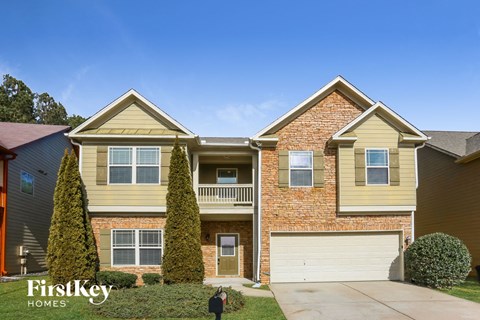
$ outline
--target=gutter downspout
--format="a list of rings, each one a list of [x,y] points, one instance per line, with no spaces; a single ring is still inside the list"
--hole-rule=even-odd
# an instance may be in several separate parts
[[[82,165],[83,159],[82,144],[79,143],[74,141],[73,138],[70,138],[70,142],[74,145],[79,147],[79,160],[78,158],[79,166],[79,170],[81,177],[82,175]],[[68,138],[68,133],[67,136]]]
[[[421,148],[425,147],[426,143],[425,142],[415,148],[414,156],[415,160],[415,172],[416,186],[416,190],[418,189],[419,185],[418,163],[418,155],[417,153],[418,149],[423,149]],[[415,240],[415,225],[414,221],[415,217],[415,211],[412,211],[411,214],[411,239],[410,243],[413,243]]]
[[[256,142],[258,147],[253,146],[253,140],[250,139],[250,143],[249,145],[251,149],[258,151],[258,159],[257,163],[258,169],[257,168],[258,182],[258,188],[257,186],[258,194],[258,201],[257,208],[258,212],[257,231],[257,259],[256,272],[255,279],[257,283],[261,283],[260,274],[261,248],[262,239],[261,230],[261,216],[262,194],[261,190],[262,186],[262,156],[261,143]]]

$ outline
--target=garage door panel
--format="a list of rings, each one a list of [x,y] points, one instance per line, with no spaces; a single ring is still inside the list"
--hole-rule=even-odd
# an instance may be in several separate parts
[[[370,232],[366,233],[332,233],[288,233],[272,234],[271,241],[271,282],[295,282],[346,281],[389,280],[401,280],[401,273],[399,243],[399,233]]]

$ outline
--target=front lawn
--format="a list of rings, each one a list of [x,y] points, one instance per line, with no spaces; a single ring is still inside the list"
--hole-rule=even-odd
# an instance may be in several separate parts
[[[447,290],[441,290],[441,291],[454,296],[479,303],[480,303],[480,284],[476,278],[468,278],[465,282],[459,285]]]
[[[27,297],[27,279],[34,279],[36,280],[48,279],[47,277],[32,277],[13,282],[0,283],[0,301],[1,319],[9,320],[30,319],[44,319],[48,320],[52,319],[65,319],[69,320],[84,319],[100,320],[111,319],[95,314],[87,298],[81,297],[57,298]],[[227,320],[268,319],[285,319],[285,318],[274,298],[245,297],[245,306],[240,310],[235,312],[222,315],[222,319]],[[37,307],[28,305],[31,300],[40,301],[64,300],[66,305],[63,307],[55,307],[51,306]],[[196,318],[194,320],[210,320],[214,318],[213,313],[210,317]],[[207,308],[207,301],[205,301],[205,308]],[[173,319],[163,319],[166,320],[175,320]],[[47,286],[50,282],[47,280]]]

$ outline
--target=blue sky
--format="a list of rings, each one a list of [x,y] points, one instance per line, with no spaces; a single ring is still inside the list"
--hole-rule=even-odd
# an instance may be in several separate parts
[[[204,136],[251,136],[283,114],[340,74],[374,100],[382,101],[420,129],[480,131],[480,1],[414,1],[410,0],[368,1],[353,0],[335,1],[226,1],[112,1],[6,1],[2,5],[2,40],[0,46],[0,74],[8,73],[24,81],[33,91],[49,93],[65,105],[69,113],[90,116],[132,87],[195,133]]]

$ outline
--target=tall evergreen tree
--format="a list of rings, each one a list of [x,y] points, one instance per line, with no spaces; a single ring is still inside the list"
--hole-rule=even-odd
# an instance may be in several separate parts
[[[167,206],[165,236],[165,249],[162,266],[164,282],[168,284],[181,283],[202,283],[204,278],[204,267],[201,246],[201,229],[199,209],[193,189],[187,157],[184,149],[179,146],[178,137],[177,138],[171,154],[170,170],[168,180]]]
[[[35,110],[36,122],[40,124],[59,125],[67,125],[67,113],[64,107],[61,103],[57,103],[54,98],[47,93],[43,93],[36,96],[35,103]]]
[[[3,76],[3,82],[0,86],[0,121],[4,122],[6,121],[24,123],[34,123],[34,94],[28,86],[23,82],[7,74]]]
[[[53,212],[48,242],[47,257],[47,262],[50,277],[53,283],[65,283],[74,280],[89,280],[94,281],[96,272],[98,268],[98,258],[92,229],[86,208],[86,203],[85,196],[76,157],[73,151],[70,155],[66,152],[62,161],[59,171],[54,197],[54,214]]]

